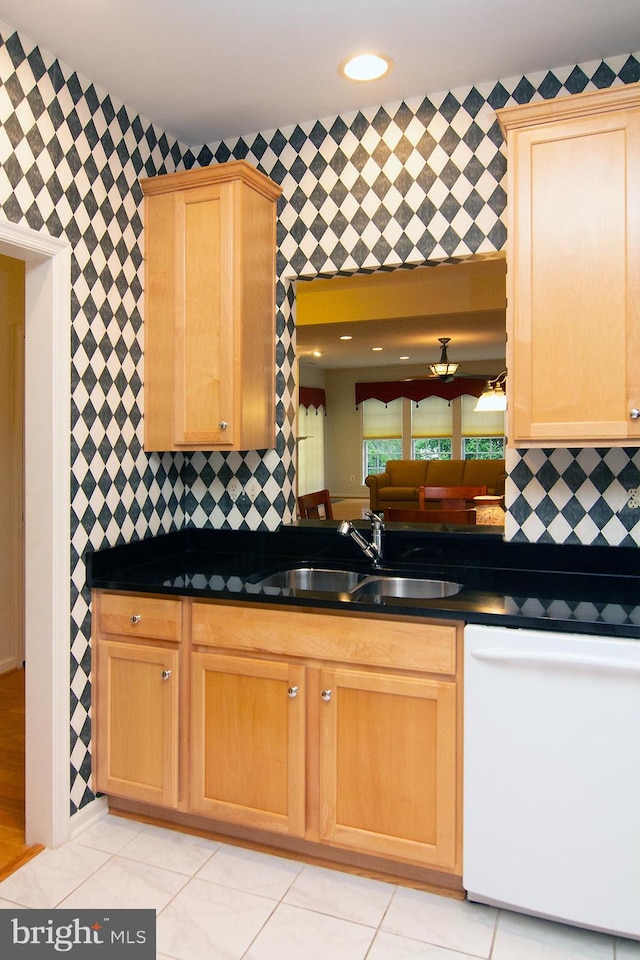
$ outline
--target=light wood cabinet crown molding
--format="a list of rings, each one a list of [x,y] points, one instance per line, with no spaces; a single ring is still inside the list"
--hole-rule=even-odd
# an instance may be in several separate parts
[[[200,168],[192,168],[188,170],[141,179],[140,183],[145,196],[153,196],[165,193],[172,193],[178,190],[207,186],[214,183],[223,183],[237,181],[243,182],[262,194],[266,199],[277,200],[282,192],[282,187],[244,160],[236,160]]]
[[[502,132],[506,136],[508,131],[529,128],[547,123],[573,119],[640,107],[640,82],[601,90],[591,91],[499,109],[496,113]]]

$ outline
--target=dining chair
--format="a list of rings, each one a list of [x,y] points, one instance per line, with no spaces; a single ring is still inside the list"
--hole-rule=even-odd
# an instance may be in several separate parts
[[[333,519],[333,515],[329,491],[327,488],[319,491],[302,495],[297,498],[298,511],[301,519]]]

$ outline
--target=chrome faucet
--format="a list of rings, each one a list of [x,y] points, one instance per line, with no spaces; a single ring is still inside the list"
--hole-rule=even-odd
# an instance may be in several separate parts
[[[380,567],[383,557],[383,541],[384,521],[380,516],[368,510],[365,514],[366,518],[370,520],[372,525],[372,542],[367,541],[360,532],[356,529],[351,521],[346,520],[341,522],[338,527],[338,533],[343,536],[348,536],[356,543],[366,556],[371,559],[374,567]]]

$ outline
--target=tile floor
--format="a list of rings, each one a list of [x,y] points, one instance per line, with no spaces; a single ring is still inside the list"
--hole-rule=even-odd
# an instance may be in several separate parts
[[[45,851],[0,884],[0,907],[153,908],[157,910],[157,958],[182,960],[396,960],[640,960],[640,943],[557,924],[309,865],[106,815],[60,849]]]

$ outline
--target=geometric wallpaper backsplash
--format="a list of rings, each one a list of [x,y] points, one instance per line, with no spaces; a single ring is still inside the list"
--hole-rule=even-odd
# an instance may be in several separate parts
[[[72,251],[71,416],[71,694],[70,799],[72,812],[91,800],[90,622],[84,551],[191,525],[272,530],[292,517],[295,508],[294,379],[295,279],[423,265],[497,253],[505,247],[505,153],[494,110],[503,106],[640,80],[640,62],[634,55],[460,89],[191,149],[175,140],[21,34],[0,24],[0,217],[69,242]],[[277,430],[275,450],[221,454],[145,453],[142,448],[143,318],[143,229],[140,178],[243,157],[282,185],[277,228],[276,402]],[[640,450],[626,449],[509,451],[506,537],[516,540],[640,545],[640,509],[631,491],[640,491]],[[257,478],[260,493],[253,503],[232,502],[225,493],[230,477]]]

